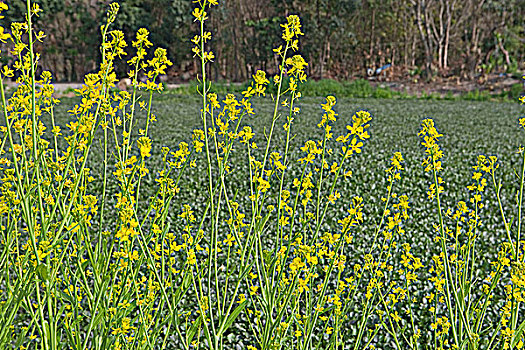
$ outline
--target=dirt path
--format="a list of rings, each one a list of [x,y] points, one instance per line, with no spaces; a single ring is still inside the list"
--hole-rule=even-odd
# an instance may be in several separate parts
[[[377,80],[371,79],[370,84],[375,87],[387,87],[395,91],[408,93],[410,95],[414,95],[421,96],[424,91],[427,95],[432,94],[436,94],[443,96],[450,94],[454,96],[476,91],[486,91],[492,94],[499,94],[505,92],[509,92],[514,85],[523,84],[522,80],[506,74],[492,74],[480,76],[474,80],[460,80],[458,77],[446,78],[435,77],[433,81],[427,82],[422,81],[415,76],[412,80],[406,79],[397,80],[386,77],[381,77]]]
[[[73,97],[74,95],[73,90],[81,88],[83,84],[81,83],[56,83],[52,85],[55,87],[55,92],[61,95],[70,95],[67,93],[73,93]],[[167,88],[170,89],[174,89],[188,84],[167,84]],[[16,83],[8,82],[6,84],[8,88],[14,88],[18,85]]]

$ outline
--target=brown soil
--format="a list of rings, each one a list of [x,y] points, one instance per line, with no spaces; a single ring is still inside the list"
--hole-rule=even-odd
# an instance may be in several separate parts
[[[442,96],[449,94],[455,96],[473,91],[486,91],[492,94],[499,94],[503,92],[508,92],[513,85],[522,83],[522,80],[513,77],[507,74],[491,74],[487,75],[481,75],[477,80],[462,80],[458,77],[450,77],[448,78],[436,77],[429,81],[423,81],[417,76],[407,79],[399,79],[389,76],[385,76],[373,77],[369,79],[372,86],[378,87],[387,87],[395,91],[401,92],[405,92],[411,95],[415,95],[420,96],[424,91],[427,95],[432,94],[438,94]]]

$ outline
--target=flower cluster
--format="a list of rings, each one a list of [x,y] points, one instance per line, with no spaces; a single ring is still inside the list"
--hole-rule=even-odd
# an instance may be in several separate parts
[[[341,153],[345,159],[350,157],[353,153],[361,153],[361,149],[364,145],[363,141],[367,140],[370,136],[367,130],[370,126],[370,122],[372,119],[372,115],[367,111],[361,110],[352,115],[352,124],[347,125],[348,134],[337,137],[336,141],[342,144],[342,149]]]
[[[193,11],[192,15],[193,15],[195,21],[200,23],[202,32],[200,35],[195,35],[195,37],[191,40],[195,45],[192,50],[195,56],[200,58],[204,64],[213,61],[215,57],[214,52],[205,50],[205,45],[212,37],[211,33],[203,30],[204,22],[209,18],[206,10],[212,7],[218,5],[218,0],[200,0],[198,1],[193,1],[198,4]]]
[[[137,53],[127,61],[133,91],[113,91],[118,78],[115,63],[127,54],[123,32],[111,29],[120,7],[112,3],[102,26],[101,66],[84,77],[84,85],[76,91],[79,101],[67,111],[70,120],[62,127],[54,123],[56,100],[50,72],[37,73],[39,57],[32,47],[46,35],[33,29],[31,20],[42,11],[38,5],[29,6],[25,22],[12,24],[9,32],[0,26],[0,43],[12,45],[13,62],[0,69],[0,90],[4,120],[0,130],[4,140],[0,148],[0,241],[5,247],[0,264],[0,312],[7,327],[0,331],[0,347],[53,348],[58,338],[73,348],[84,348],[95,341],[103,349],[163,348],[176,337],[177,346],[188,349],[204,345],[214,349],[228,347],[236,322],[245,323],[255,343],[247,349],[344,348],[350,338],[356,348],[374,348],[383,337],[396,348],[418,349],[425,341],[437,349],[490,347],[484,341],[487,314],[499,312],[499,322],[488,342],[498,348],[524,348],[520,306],[525,302],[525,240],[521,239],[523,185],[516,192],[516,217],[508,220],[496,174],[499,164],[495,156],[478,156],[468,186],[469,198],[444,211],[439,195],[443,192],[441,136],[431,119],[423,120],[420,134],[425,151],[424,168],[434,176],[427,195],[437,205],[438,221],[433,226],[436,245],[423,247],[405,236],[412,202],[397,189],[406,166],[402,153],[395,152],[386,167],[385,195],[374,202],[343,189],[352,173],[350,157],[360,154],[370,134],[371,113],[361,110],[351,116],[343,134],[333,139],[335,124],[345,119],[336,112],[337,98],[329,95],[321,105],[320,130],[296,147],[293,124],[300,111],[297,104],[309,64],[297,53],[302,32],[299,17],[291,14],[282,26],[284,44],[275,49],[279,60],[278,74],[271,79],[259,69],[242,95],[213,93],[205,71],[216,56],[206,48],[213,35],[204,28],[211,8],[219,4],[217,0],[197,0],[193,15],[201,31],[192,40],[201,67],[202,127],[193,130],[189,141],[158,148],[148,126],[156,121],[151,95],[163,89],[156,81],[171,65],[165,49],[152,50],[148,29],[139,29],[131,47]],[[484,196],[492,182],[507,238],[492,262],[492,272],[478,283],[480,261],[475,248],[482,231],[481,213],[485,210]],[[254,113],[252,98],[264,97],[272,79],[273,114],[262,135],[249,119]],[[205,185],[196,198],[178,198],[196,188],[182,183],[193,170]],[[372,231],[368,205],[383,206]],[[3,80],[16,77],[17,86],[7,99]],[[425,261],[418,255],[427,248],[433,257]],[[417,322],[422,314],[430,317],[430,321]],[[0,0],[0,14],[9,7]],[[235,171],[245,166],[245,174]],[[97,150],[101,158],[92,158]]]
[[[423,166],[425,166],[425,171],[428,172],[435,170],[437,172],[441,171],[442,167],[440,159],[442,160],[443,154],[438,143],[439,140],[443,135],[439,133],[435,127],[433,119],[424,119],[421,124],[422,128],[418,135],[423,139],[422,145],[425,147],[425,152],[427,156],[423,162]]]

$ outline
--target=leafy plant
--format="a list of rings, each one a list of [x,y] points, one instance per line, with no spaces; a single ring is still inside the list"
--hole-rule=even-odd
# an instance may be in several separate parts
[[[56,124],[55,111],[57,104],[49,71],[37,76],[38,59],[33,46],[44,34],[34,30],[32,21],[42,10],[28,0],[26,22],[12,23],[10,35],[2,27],[0,41],[11,41],[15,63],[1,68],[0,90],[3,111],[0,204],[1,235],[0,266],[0,324],[1,348],[83,349],[232,348],[237,334],[248,349],[371,349],[377,346],[417,349],[460,349],[523,348],[525,323],[519,319],[525,280],[523,271],[525,242],[521,237],[522,203],[525,178],[525,155],[518,181],[515,212],[509,215],[496,174],[499,165],[495,156],[479,156],[473,170],[468,201],[459,201],[454,209],[445,210],[442,138],[431,119],[423,120],[420,134],[425,156],[423,166],[430,176],[427,196],[436,207],[435,242],[438,253],[430,258],[418,255],[405,232],[412,202],[399,188],[402,181],[410,181],[401,152],[394,152],[384,174],[386,184],[375,206],[377,221],[366,223],[368,244],[355,245],[356,237],[365,224],[364,199],[360,195],[342,196],[344,186],[370,137],[372,113],[361,109],[345,120],[337,115],[335,96],[325,97],[320,118],[296,151],[291,143],[303,131],[296,127],[308,64],[299,52],[299,39],[303,34],[299,17],[291,14],[281,26],[283,43],[274,50],[279,63],[278,74],[271,78],[259,70],[239,95],[218,96],[206,73],[214,57],[206,24],[217,0],[198,1],[192,15],[200,30],[191,40],[201,68],[198,85],[201,127],[190,132],[191,141],[155,148],[152,128],[157,119],[153,106],[153,94],[164,89],[158,79],[171,64],[164,49],[150,50],[149,31],[140,28],[130,46],[134,54],[127,62],[133,90],[116,92],[116,60],[127,54],[123,32],[111,29],[120,7],[111,3],[102,30],[100,70],[85,77],[83,87],[76,90],[81,101],[68,110],[69,122],[64,128]],[[483,198],[490,183],[494,189],[506,236],[487,276],[478,275],[480,255],[477,249]],[[264,130],[254,128],[254,100],[271,92],[273,105]],[[11,97],[6,97],[4,81],[17,74],[18,85]],[[1,12],[8,6],[0,1]]]

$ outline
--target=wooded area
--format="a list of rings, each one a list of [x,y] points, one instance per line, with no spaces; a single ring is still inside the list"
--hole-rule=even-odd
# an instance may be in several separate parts
[[[214,38],[212,44],[216,59],[211,72],[214,79],[228,81],[246,81],[257,68],[273,73],[277,65],[272,49],[280,42],[280,25],[288,14],[297,14],[302,18],[304,35],[299,49],[309,62],[308,74],[315,79],[329,78],[344,79],[366,76],[368,68],[374,69],[390,63],[390,73],[401,76],[418,75],[425,79],[434,76],[457,76],[465,80],[481,74],[521,71],[525,57],[525,0],[223,0],[221,6],[215,8],[211,20]],[[80,81],[84,74],[95,70],[99,57],[100,26],[109,1],[85,0],[39,0],[43,11],[37,23],[37,28],[47,34],[44,43],[36,48],[42,54],[41,67],[53,72],[58,81]],[[193,4],[191,0],[122,0],[117,26],[125,32],[129,42],[137,28],[146,27],[151,33],[151,40],[156,45],[167,48],[174,65],[166,78],[170,81],[186,81],[192,79],[197,71],[192,57],[190,40],[196,31],[191,14]],[[10,8],[3,21],[21,20],[25,10],[23,1],[9,1]],[[121,73],[126,74],[124,64]]]

